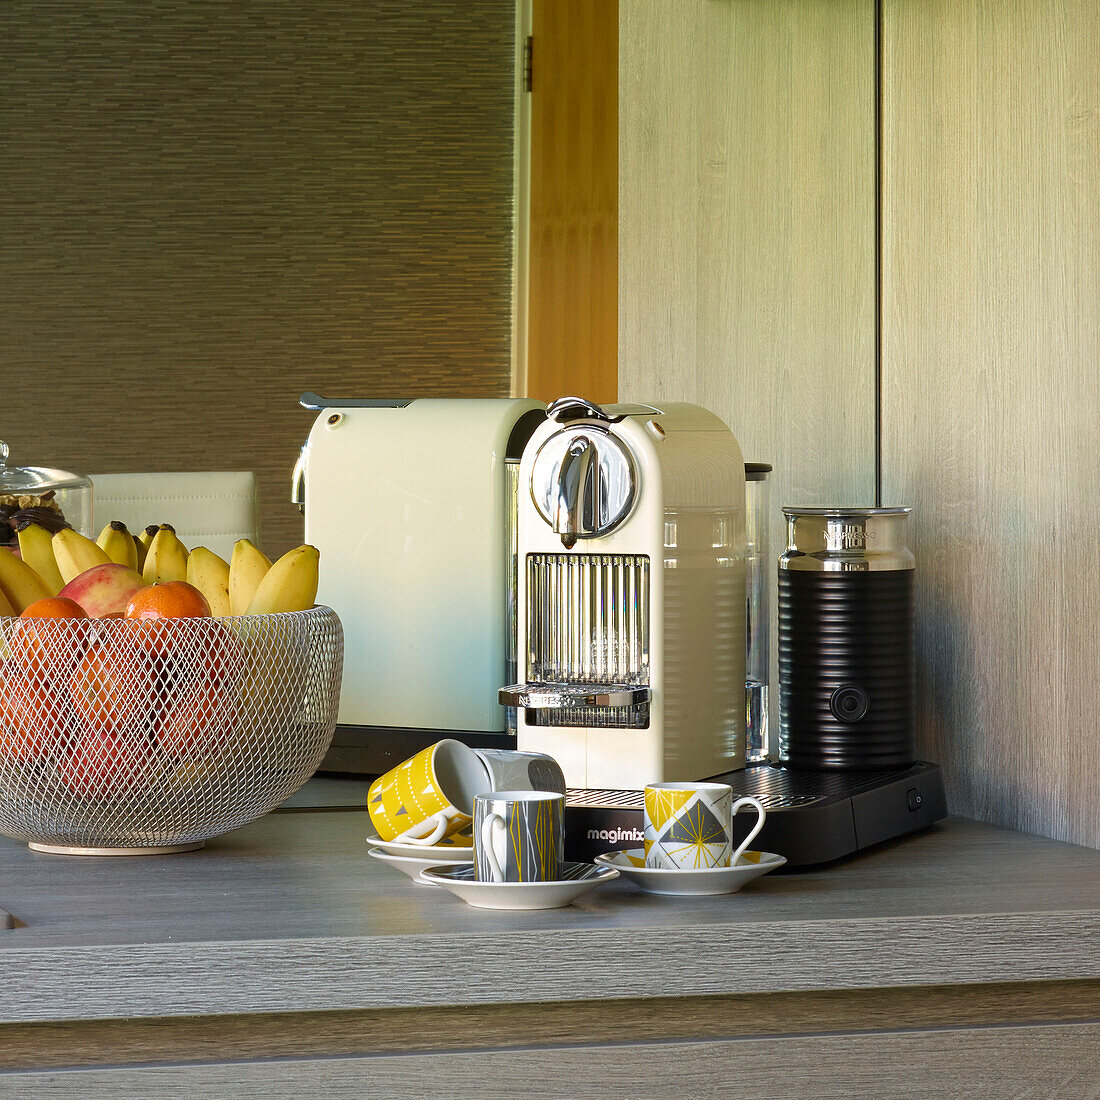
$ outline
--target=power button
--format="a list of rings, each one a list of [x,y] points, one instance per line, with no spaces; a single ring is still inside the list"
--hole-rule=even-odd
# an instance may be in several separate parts
[[[907,791],[907,803],[909,811],[914,812],[921,808],[923,801],[922,793],[916,788],[912,788]]]

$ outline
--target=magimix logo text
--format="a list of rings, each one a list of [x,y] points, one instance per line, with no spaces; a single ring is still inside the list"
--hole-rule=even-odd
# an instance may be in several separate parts
[[[638,828],[629,829],[620,827],[609,829],[589,829],[586,836],[590,840],[596,840],[616,842],[628,840],[640,842],[644,840],[644,833]]]

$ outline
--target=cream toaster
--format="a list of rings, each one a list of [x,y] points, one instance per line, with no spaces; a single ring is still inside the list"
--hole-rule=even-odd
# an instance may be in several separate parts
[[[345,666],[337,732],[323,769],[378,774],[441,737],[456,737],[476,746],[515,747],[506,712],[496,702],[500,684],[515,678],[515,518],[518,465],[525,442],[545,417],[545,405],[526,399],[421,399],[395,401],[328,399],[306,392],[300,404],[318,414],[294,471],[293,498],[304,510],[306,540],[321,550],[318,601],[336,609],[344,626]]]

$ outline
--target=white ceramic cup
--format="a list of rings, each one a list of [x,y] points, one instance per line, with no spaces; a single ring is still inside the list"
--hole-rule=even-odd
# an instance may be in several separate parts
[[[474,750],[489,774],[492,790],[497,791],[527,789],[565,794],[566,786],[563,772],[557,761],[547,754],[505,749],[485,749],[479,748]]]
[[[474,863],[478,880],[492,882],[542,882],[560,880],[564,858],[564,796],[558,793],[528,790],[510,790],[481,794],[475,800],[473,836],[474,844]]]
[[[766,815],[763,805],[751,795],[732,800],[732,790],[727,784],[704,782],[671,782],[648,784],[645,790],[644,836],[646,867],[680,870],[696,870],[734,865],[763,827]],[[757,821],[735,851],[732,846],[733,819],[739,809],[750,806],[757,810]]]

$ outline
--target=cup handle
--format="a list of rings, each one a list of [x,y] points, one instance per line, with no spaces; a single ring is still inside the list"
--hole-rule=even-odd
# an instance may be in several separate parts
[[[433,845],[443,838],[449,824],[449,819],[445,811],[440,811],[396,837],[395,841],[417,845]],[[415,835],[417,831],[432,822],[434,819],[435,825],[427,835],[421,836]]]
[[[491,813],[486,815],[482,822],[481,833],[482,848],[493,875],[493,881],[500,882],[506,881],[504,871],[499,862],[496,854],[492,836],[492,828],[495,822],[500,822],[501,826],[505,825],[504,817],[497,813]]]
[[[730,866],[736,866],[739,859],[751,842],[758,834],[762,828],[765,821],[766,812],[763,806],[757,799],[750,796],[743,796],[735,801],[731,809],[731,821],[736,815],[739,809],[744,806],[753,806],[757,812],[757,821],[740,845],[731,855]]]

